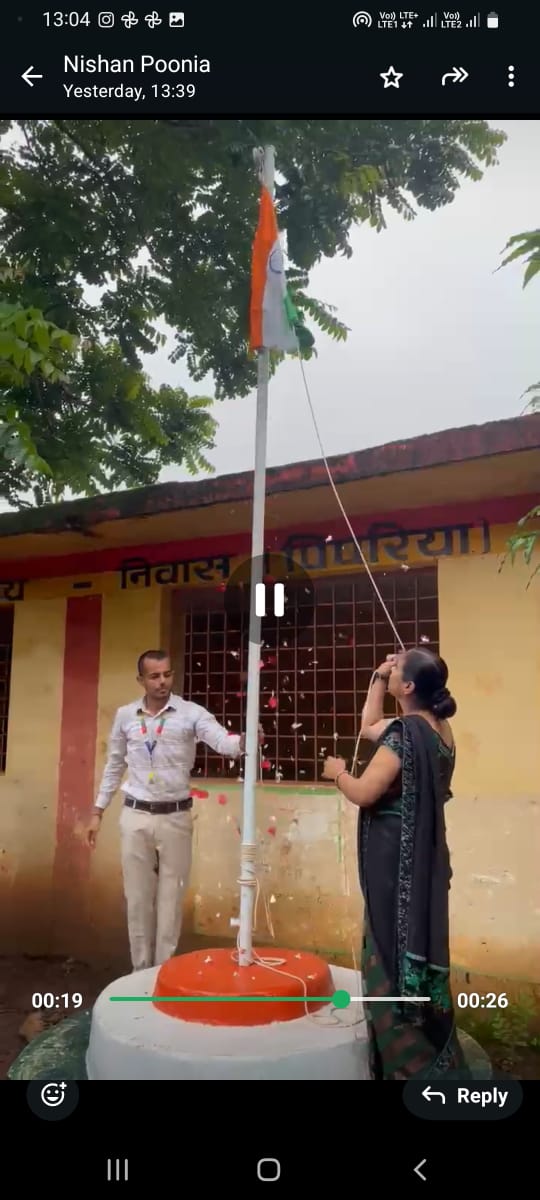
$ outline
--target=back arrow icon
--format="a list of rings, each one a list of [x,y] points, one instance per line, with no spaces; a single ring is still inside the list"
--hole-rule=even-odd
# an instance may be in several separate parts
[[[453,83],[463,83],[468,77],[468,73],[463,67],[454,67],[451,72],[446,73],[442,78],[442,85],[445,86],[446,80],[450,79]]]
[[[30,66],[21,76],[30,87],[34,86],[32,80],[42,79],[44,77],[40,74],[32,74],[34,71],[34,67]]]
[[[422,1174],[421,1169],[426,1163],[428,1161],[424,1158],[414,1169],[414,1173],[416,1173],[422,1181],[426,1181],[426,1177]]]

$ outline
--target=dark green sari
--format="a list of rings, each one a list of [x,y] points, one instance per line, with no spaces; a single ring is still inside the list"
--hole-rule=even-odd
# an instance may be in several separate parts
[[[361,810],[358,839],[360,878],[365,907],[365,923],[361,965],[364,995],[380,997],[430,997],[428,1004],[389,999],[365,1004],[373,1079],[470,1078],[458,1039],[449,982],[449,923],[448,908],[451,873],[443,807],[449,798],[455,755],[422,717],[412,716],[393,721],[378,743],[392,749],[401,759],[401,770],[391,790],[370,809]]]

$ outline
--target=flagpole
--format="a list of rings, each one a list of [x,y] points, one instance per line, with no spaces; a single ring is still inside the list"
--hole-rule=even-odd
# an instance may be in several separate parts
[[[267,433],[268,385],[269,377],[269,350],[262,349],[258,353],[254,480],[252,522],[249,636],[246,725],[246,756],[244,769],[242,837],[240,885],[239,952],[239,965],[248,966],[253,962],[252,938],[256,882],[256,786],[258,781],[261,631],[261,619],[256,613],[256,585],[263,580]],[[262,181],[273,197],[274,189],[274,148],[267,145],[264,149],[262,169]]]

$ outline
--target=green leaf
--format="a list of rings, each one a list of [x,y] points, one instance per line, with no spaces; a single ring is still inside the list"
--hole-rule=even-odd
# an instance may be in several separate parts
[[[532,259],[529,262],[524,275],[523,287],[526,287],[531,280],[540,270],[540,255]]]

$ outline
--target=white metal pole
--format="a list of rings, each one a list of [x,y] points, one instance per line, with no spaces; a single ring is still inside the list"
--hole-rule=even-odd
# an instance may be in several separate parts
[[[243,812],[240,887],[239,964],[246,967],[253,962],[252,940],[256,879],[256,791],[259,755],[258,737],[260,694],[261,619],[257,616],[255,603],[256,586],[263,578],[268,391],[269,369],[269,350],[260,350],[258,356],[254,481],[252,523],[249,638],[246,725],[246,755],[243,790]],[[263,180],[272,195],[274,188],[274,151],[272,147],[264,147]]]

